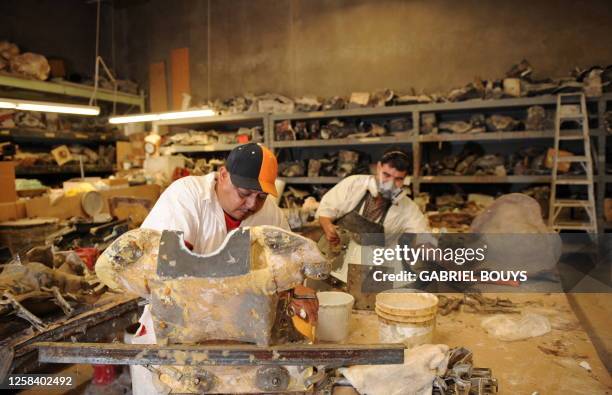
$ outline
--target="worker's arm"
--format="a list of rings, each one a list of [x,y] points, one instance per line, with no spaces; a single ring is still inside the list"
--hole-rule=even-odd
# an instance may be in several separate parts
[[[330,244],[335,245],[340,241],[340,239],[335,226],[332,219],[333,218],[320,216],[319,218],[319,222],[325,234],[326,238]]]
[[[333,221],[346,214],[354,208],[353,197],[360,191],[362,196],[366,188],[367,181],[362,177],[357,177],[353,176],[345,179],[340,182],[327,192],[322,198],[318,209],[316,215],[328,241],[332,244],[338,244],[339,238]]]

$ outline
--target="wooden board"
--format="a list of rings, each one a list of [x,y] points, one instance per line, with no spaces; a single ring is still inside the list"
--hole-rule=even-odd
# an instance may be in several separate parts
[[[149,96],[150,112],[166,112],[168,109],[167,86],[166,79],[166,70],[164,62],[159,62],[149,64]]]
[[[172,110],[181,110],[181,106],[183,98],[182,93],[191,94],[190,87],[189,55],[189,48],[179,48],[177,49],[173,49],[171,53],[171,75],[172,97]]]
[[[481,320],[490,315],[458,312],[454,312],[446,316],[438,315],[433,340],[434,344],[446,344],[452,347],[466,347],[474,353],[474,366],[491,368],[494,376],[499,380],[499,394],[531,394],[535,392],[542,394],[604,394],[612,392],[612,381],[585,330],[571,308],[567,298],[564,294],[508,294],[486,295],[492,297],[508,298],[515,302],[523,303],[521,310],[542,314],[548,317],[553,328],[551,332],[542,336],[514,342],[505,342],[489,336],[480,325]],[[346,342],[357,344],[378,343],[378,323],[376,315],[372,312],[358,312],[354,311],[351,320],[349,337]],[[578,365],[582,361],[588,362],[592,369],[591,373]],[[605,293],[608,303],[612,301],[612,295]],[[559,350],[558,355],[551,354],[549,350]]]
[[[0,203],[15,202],[17,199],[17,195],[15,185],[15,162],[4,161],[0,163]]]

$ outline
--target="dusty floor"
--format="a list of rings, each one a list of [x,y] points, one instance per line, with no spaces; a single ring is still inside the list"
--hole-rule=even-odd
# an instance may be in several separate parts
[[[608,372],[598,355],[585,330],[572,310],[566,296],[562,294],[514,294],[502,296],[517,302],[530,302],[522,309],[546,315],[554,328],[551,332],[540,337],[514,342],[504,342],[490,337],[480,326],[480,321],[485,316],[471,313],[455,312],[445,316],[439,316],[434,337],[434,343],[445,343],[452,347],[463,346],[473,351],[475,366],[491,368],[500,385],[500,394],[532,394],[537,391],[540,395],[551,394],[612,394],[612,381]],[[377,341],[377,319],[374,313],[358,312],[353,314],[349,342],[360,343],[371,343]],[[578,365],[583,361],[588,362],[592,369],[591,373]]]
[[[491,368],[500,385],[500,394],[532,394],[537,391],[540,395],[553,394],[612,394],[612,379],[602,359],[608,358],[612,342],[612,329],[609,323],[612,312],[612,294],[573,294],[569,298],[562,294],[513,294],[502,296],[524,304],[522,309],[546,315],[550,320],[554,330],[544,336],[516,342],[503,342],[490,337],[480,326],[482,315],[458,312],[438,317],[434,343],[444,343],[452,346],[465,346],[473,351],[476,366]],[[378,322],[375,314],[368,312],[353,312],[349,342],[358,343],[378,343]],[[75,375],[78,387],[70,391],[44,391],[50,394],[82,394],[92,376],[92,368],[88,365],[74,365],[66,368],[65,372]],[[583,361],[588,362],[592,369],[591,373],[578,365]],[[41,394],[40,390],[28,390],[20,394]],[[599,356],[594,344],[600,349]]]
[[[577,316],[581,321],[590,338],[598,351],[599,355],[609,372],[612,372],[612,359],[611,355],[612,349],[612,294],[608,293],[600,293],[596,294],[590,293],[575,293],[567,296]]]

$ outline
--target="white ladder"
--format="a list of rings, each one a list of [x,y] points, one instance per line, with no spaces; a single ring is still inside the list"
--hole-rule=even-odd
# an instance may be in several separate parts
[[[597,233],[596,208],[595,204],[593,166],[589,133],[588,115],[584,93],[561,93],[557,97],[552,177],[548,220],[549,227],[555,231],[568,230],[581,230],[591,233]],[[557,189],[558,185],[571,185],[587,189],[587,200],[569,199],[557,199]],[[559,156],[560,142],[569,140],[583,140],[584,155]],[[587,173],[578,177],[558,176],[559,163],[579,163]],[[559,217],[563,210],[568,208],[585,210],[587,219],[583,220],[568,220]],[[580,131],[572,130],[561,130],[561,125],[567,121],[577,122],[581,129]]]

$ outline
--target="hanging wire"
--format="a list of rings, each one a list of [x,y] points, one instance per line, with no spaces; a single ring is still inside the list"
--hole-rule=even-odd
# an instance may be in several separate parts
[[[90,106],[95,103],[95,98],[97,93],[99,82],[99,63],[98,59],[99,55],[99,43],[100,25],[100,21],[101,1],[97,0],[96,28],[95,51],[95,61],[94,84],[94,88],[89,103]]]
[[[100,73],[100,66],[101,64],[106,74],[113,84],[113,104],[112,115],[116,114],[116,110],[118,86],[116,79],[105,63],[103,59],[99,54],[100,38],[100,29],[101,7],[101,0],[97,0],[96,30],[95,55],[94,89],[93,90],[89,102],[90,107],[96,102],[96,97],[99,85]],[[111,49],[113,60],[114,62],[114,41],[112,36],[111,41]],[[114,24],[111,19],[112,27],[111,29],[114,35]],[[114,6],[113,11],[114,13]]]
[[[210,0],[208,0],[207,3],[207,100],[209,101],[211,100],[210,93],[211,71],[211,46],[210,48],[211,42],[210,38],[211,32],[211,12],[210,8],[211,4]]]

